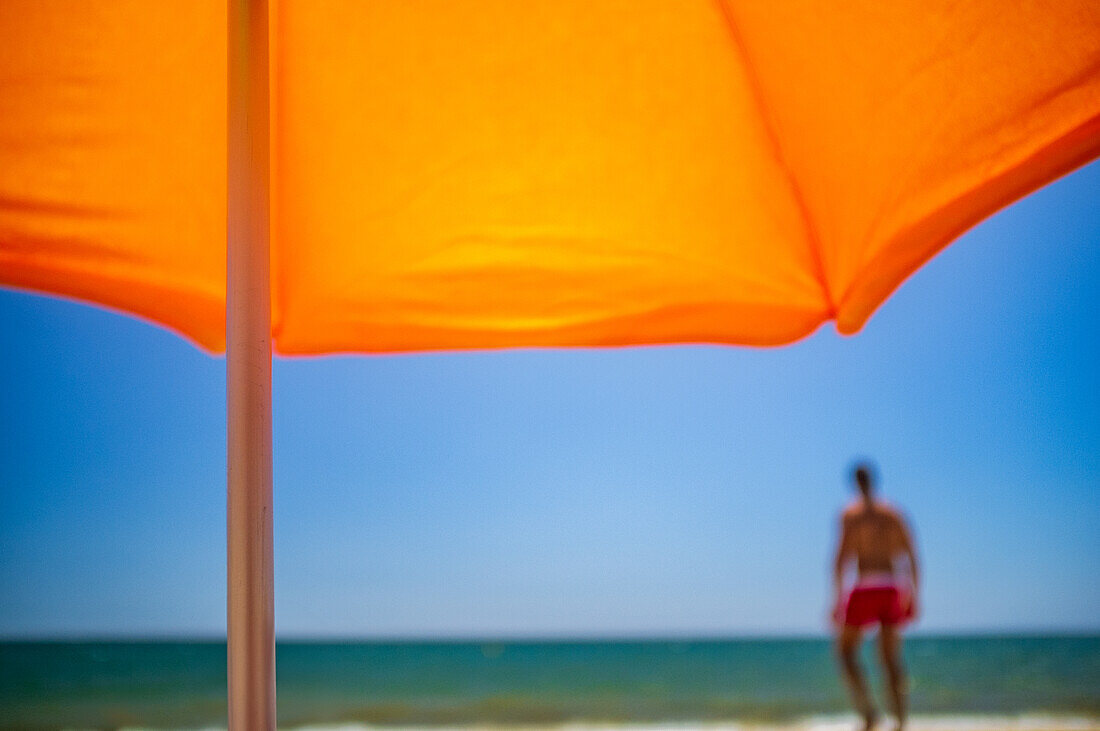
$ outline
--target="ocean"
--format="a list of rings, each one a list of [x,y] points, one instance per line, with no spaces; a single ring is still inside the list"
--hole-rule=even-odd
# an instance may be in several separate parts
[[[281,642],[277,648],[278,714],[281,728],[456,727],[523,726],[585,728],[760,728],[847,729],[853,726],[828,640],[822,639],[749,639],[692,641]],[[220,642],[0,642],[0,729],[225,728],[226,650]],[[1011,637],[920,637],[907,640],[905,652],[910,671],[913,729],[1100,729],[1100,637]],[[878,674],[871,672],[877,699],[883,699]]]

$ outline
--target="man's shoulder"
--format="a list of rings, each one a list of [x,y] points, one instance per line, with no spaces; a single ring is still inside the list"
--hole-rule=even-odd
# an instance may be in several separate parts
[[[878,518],[882,517],[904,523],[903,513],[899,508],[883,500],[875,500],[873,507],[869,507],[861,500],[855,500],[844,508],[841,513],[842,521],[847,522],[857,520],[864,517]]]
[[[903,524],[905,523],[905,511],[900,506],[888,503],[884,504],[884,509],[890,517]]]
[[[896,518],[900,518],[902,514],[900,508],[885,500],[881,500],[877,502],[876,507],[884,514],[890,517]]]
[[[846,523],[856,519],[865,513],[866,509],[865,505],[860,501],[857,500],[850,503],[841,511],[841,520]]]
[[[895,505],[883,502],[880,509],[882,514],[891,525],[897,529],[903,532],[907,530],[907,523],[904,511],[899,507]]]

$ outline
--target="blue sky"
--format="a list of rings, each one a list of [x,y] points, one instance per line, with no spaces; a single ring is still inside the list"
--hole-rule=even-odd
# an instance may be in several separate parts
[[[1027,198],[971,231],[906,282],[856,337],[840,338],[830,325],[799,344],[775,350],[700,346],[294,359],[275,362],[276,616],[282,636],[542,636],[798,634],[824,632],[835,513],[848,498],[847,469],[854,456],[871,456],[881,469],[884,493],[912,516],[925,568],[923,631],[1100,630],[1100,245],[1100,163],[1095,163]],[[224,633],[224,360],[207,356],[168,332],[101,309],[0,289],[0,636],[216,636]]]

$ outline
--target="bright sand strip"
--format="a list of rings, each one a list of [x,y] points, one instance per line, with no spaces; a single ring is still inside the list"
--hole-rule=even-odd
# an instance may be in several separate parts
[[[557,725],[503,726],[479,725],[403,727],[385,727],[386,731],[857,731],[860,727],[854,715],[809,718],[784,724],[763,724],[734,722],[700,723],[641,724],[570,723]],[[908,731],[1100,731],[1100,719],[1076,716],[1029,714],[1018,716],[913,716],[906,727]],[[298,731],[365,731],[382,728],[353,723],[299,727]],[[876,731],[892,731],[893,723],[885,719],[876,727]]]
[[[859,731],[858,719],[853,715],[808,718],[784,724],[728,722],[698,723],[685,722],[663,724],[578,722],[562,724],[526,725],[481,725],[477,724],[446,726],[376,726],[360,723],[310,725],[297,727],[285,727],[294,731]],[[913,716],[906,727],[907,731],[1100,731],[1100,717],[1089,717],[1058,715],[1029,714],[1018,716],[991,716],[971,715]],[[877,725],[875,731],[894,731],[892,721],[884,720]],[[174,731],[227,731],[222,727],[206,727],[197,729],[178,729]],[[153,731],[136,727],[125,727],[118,731]],[[82,729],[68,729],[65,731],[86,731]]]

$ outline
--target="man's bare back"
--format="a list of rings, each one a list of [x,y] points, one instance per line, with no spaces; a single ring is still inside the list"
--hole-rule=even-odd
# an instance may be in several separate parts
[[[910,554],[912,543],[901,515],[891,506],[878,500],[865,500],[861,498],[850,504],[842,513],[841,550],[845,559],[855,558],[858,573],[861,577],[873,573],[896,573],[895,559]]]

